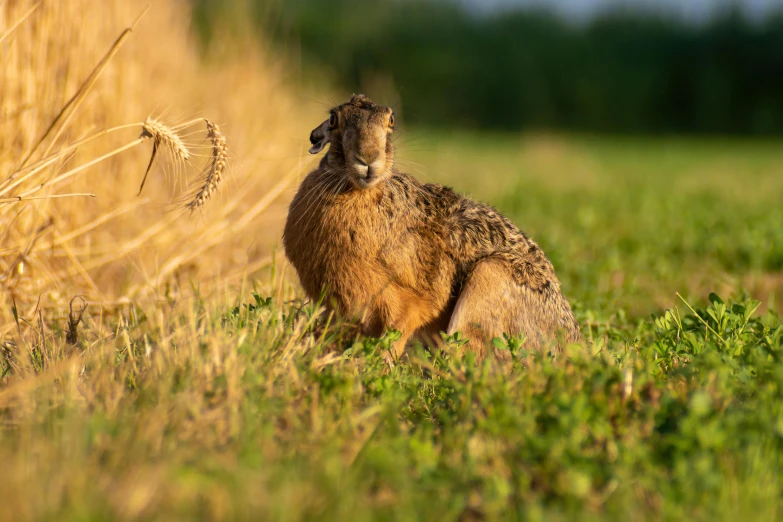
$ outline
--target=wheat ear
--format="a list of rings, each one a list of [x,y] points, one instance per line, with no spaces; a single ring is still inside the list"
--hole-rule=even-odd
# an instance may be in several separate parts
[[[226,138],[221,132],[217,124],[205,119],[208,132],[208,137],[212,143],[212,148],[211,161],[207,169],[203,179],[203,183],[186,207],[193,211],[203,206],[217,189],[222,179],[228,164],[228,152]]]
[[[190,152],[176,133],[164,124],[157,120],[148,117],[143,124],[141,137],[146,138],[152,138],[157,146],[163,146],[169,150],[175,159],[185,162],[190,159]]]
[[[149,163],[142,181],[137,195],[141,195],[143,188],[150,170],[152,166],[158,149],[161,145],[169,150],[174,160],[184,162],[188,161],[190,157],[190,153],[179,136],[171,129],[164,124],[148,116],[142,125],[142,132],[140,138],[145,139],[150,137],[153,141],[153,148]]]

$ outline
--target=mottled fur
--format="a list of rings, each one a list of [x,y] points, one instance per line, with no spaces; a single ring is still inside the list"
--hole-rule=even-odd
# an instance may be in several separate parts
[[[326,302],[342,314],[356,317],[367,334],[379,335],[391,327],[403,333],[393,352],[397,357],[412,334],[431,339],[441,331],[462,333],[469,339],[468,348],[484,358],[491,339],[505,334],[525,334],[528,348],[537,349],[560,333],[570,342],[581,340],[577,322],[551,265],[541,248],[495,209],[461,196],[446,186],[423,183],[395,169],[392,140],[393,114],[388,108],[374,104],[366,96],[356,95],[348,102],[333,109],[329,119],[311,133],[314,154],[330,142],[330,148],[317,169],[306,177],[292,202],[284,232],[284,250],[296,270],[306,293],[315,300],[325,292]],[[498,359],[508,359],[508,351],[495,351]]]

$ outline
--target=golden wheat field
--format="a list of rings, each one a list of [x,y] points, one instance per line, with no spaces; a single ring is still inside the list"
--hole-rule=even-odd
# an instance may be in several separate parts
[[[23,310],[60,308],[75,295],[106,306],[131,299],[160,297],[164,283],[181,274],[197,274],[203,284],[239,278],[266,263],[281,214],[278,197],[300,173],[306,134],[299,126],[302,104],[281,87],[286,75],[281,63],[241,42],[225,43],[202,60],[190,34],[188,5],[174,1],[155,2],[146,13],[144,5],[121,1],[97,2],[6,2],[0,14],[3,32],[0,92],[0,124],[7,138],[0,145],[0,169],[4,174],[0,197],[2,228],[0,258],[4,302],[0,316],[4,334],[10,326],[11,299]],[[150,116],[171,127],[196,121],[179,132],[193,153],[187,162],[172,160],[164,142],[141,195],[137,194],[152,152],[154,139],[139,140],[143,122]],[[207,206],[188,208],[208,169],[212,147],[203,118],[218,124],[227,139],[229,157],[224,182]]]

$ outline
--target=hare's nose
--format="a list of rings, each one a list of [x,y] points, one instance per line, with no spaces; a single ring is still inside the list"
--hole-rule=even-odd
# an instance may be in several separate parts
[[[354,157],[357,169],[364,172],[366,171],[371,176],[378,173],[383,169],[385,161],[381,154],[378,154],[371,158],[355,154]]]
[[[358,157],[354,157],[354,163],[353,168],[359,177],[364,178],[368,177],[369,173],[369,167],[367,163]]]
[[[359,166],[364,167],[368,167],[369,163],[364,159],[361,157],[357,155],[354,156],[354,157]]]
[[[356,169],[361,176],[367,179],[372,179],[381,173],[385,167],[384,160],[380,154],[370,160],[365,157],[354,155]]]

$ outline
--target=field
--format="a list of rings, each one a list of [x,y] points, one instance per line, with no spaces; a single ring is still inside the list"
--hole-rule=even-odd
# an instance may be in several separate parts
[[[41,222],[28,216],[56,214],[61,222],[26,257],[40,271],[66,270],[51,292],[40,280],[30,281],[30,292],[4,291],[0,328],[0,520],[414,520],[661,520],[775,520],[781,509],[783,450],[783,250],[783,147],[780,141],[494,134],[403,128],[397,139],[399,167],[427,180],[444,183],[495,205],[538,241],[551,258],[580,321],[587,345],[569,347],[566,358],[539,354],[528,368],[517,360],[526,352],[515,339],[497,340],[514,352],[516,363],[508,375],[493,371],[493,364],[414,348],[407,363],[388,367],[381,355],[396,333],[375,340],[358,336],[350,323],[321,314],[316,304],[303,301],[294,274],[275,247],[290,192],[311,161],[299,152],[324,109],[299,106],[285,93],[279,64],[255,56],[253,63],[185,64],[185,78],[205,78],[186,99],[226,125],[236,161],[218,201],[196,216],[176,215],[133,199],[149,156],[109,160],[118,176],[109,182],[94,174],[75,180],[99,195],[97,202],[52,199],[17,203],[36,210],[19,216],[0,205],[0,261],[6,263],[16,242]],[[114,77],[96,87],[96,96],[76,120],[73,141],[96,125],[117,125],[145,118],[145,75],[137,71],[148,52],[142,36],[115,65],[135,88],[108,123],[102,120],[118,82]],[[249,87],[276,101],[248,119],[245,113],[250,91],[214,101],[209,92],[235,84],[231,71],[248,75]],[[19,144],[0,149],[3,177],[56,110],[47,108]],[[68,325],[70,297],[85,292],[89,304],[80,323]],[[177,3],[165,3],[163,18],[151,16],[147,34],[179,14]],[[102,215],[124,205],[136,205],[130,214],[95,224]],[[133,13],[119,7],[98,15],[125,22]],[[175,190],[153,171],[152,194]],[[149,241],[122,256],[106,257],[107,251],[125,251],[141,236]],[[103,50],[73,66],[88,73]],[[279,179],[291,179],[285,190],[275,188]],[[187,44],[168,35],[170,47]]]

